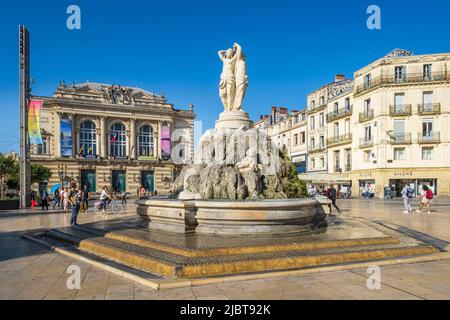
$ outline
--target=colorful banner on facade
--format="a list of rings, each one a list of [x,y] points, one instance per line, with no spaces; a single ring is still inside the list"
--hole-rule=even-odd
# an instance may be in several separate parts
[[[39,100],[30,100],[28,110],[28,133],[29,143],[32,145],[41,145],[43,144],[42,140],[40,124],[40,120],[41,110],[43,105],[43,101]]]
[[[72,157],[72,120],[70,119],[66,119],[62,118],[60,122],[60,132],[61,154],[62,157]]]
[[[170,135],[171,135],[169,126],[162,126],[161,129],[161,156],[163,160],[168,160],[170,159],[171,151],[171,139]]]

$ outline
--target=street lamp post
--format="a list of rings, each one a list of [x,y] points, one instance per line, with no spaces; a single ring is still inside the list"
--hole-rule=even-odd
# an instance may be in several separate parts
[[[20,207],[25,208],[30,206],[31,173],[29,154],[28,129],[27,123],[28,113],[28,102],[31,94],[30,79],[30,57],[29,34],[28,30],[25,26],[19,25],[19,69],[20,113]]]

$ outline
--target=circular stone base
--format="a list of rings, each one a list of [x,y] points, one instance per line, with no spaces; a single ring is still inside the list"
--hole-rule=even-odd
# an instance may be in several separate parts
[[[138,214],[149,221],[149,228],[153,229],[179,233],[188,233],[238,235],[287,234],[301,232],[309,229],[322,223],[326,216],[321,204],[317,200],[301,199],[277,200],[255,200],[239,201],[217,200],[175,200],[165,199],[161,200],[138,200]]]
[[[226,111],[222,113],[221,113],[218,120],[216,122],[215,128],[218,129],[222,128],[237,129],[243,126],[245,126],[249,128],[253,128],[253,123],[250,119],[248,113],[247,113],[243,111]]]

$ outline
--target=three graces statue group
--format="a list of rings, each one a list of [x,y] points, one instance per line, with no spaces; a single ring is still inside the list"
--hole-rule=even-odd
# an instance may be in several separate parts
[[[219,93],[226,112],[227,111],[241,111],[242,107],[242,103],[245,96],[248,80],[246,68],[245,56],[240,45],[238,43],[234,43],[233,48],[219,51],[218,54],[223,63],[223,69],[220,78]]]

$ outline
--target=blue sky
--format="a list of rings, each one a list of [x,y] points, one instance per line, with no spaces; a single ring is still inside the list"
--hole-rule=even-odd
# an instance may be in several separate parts
[[[450,26],[449,22],[450,2],[445,0],[411,1],[402,0],[388,1],[345,0],[337,1],[213,1],[149,1],[129,0],[121,3],[108,0],[36,1],[3,1],[0,8],[0,107],[3,112],[0,118],[0,152],[18,150],[19,127],[17,50],[18,24],[25,24],[31,32],[31,73],[34,78],[33,93],[37,95],[51,95],[61,79],[67,83],[88,81],[138,86],[157,93],[164,92],[169,101],[179,108],[186,108],[192,100],[199,120],[203,120],[203,130],[212,127],[222,108],[218,94],[218,84],[221,67],[216,51],[232,46],[235,40],[242,45],[247,57],[249,84],[244,108],[255,120],[273,105],[299,109],[304,107],[307,93],[332,80],[335,74],[342,73],[350,77],[355,70],[375,60],[397,47],[412,50],[416,54],[450,52]],[[66,8],[74,3],[81,8],[81,30],[68,30],[66,26]],[[381,7],[382,30],[368,30],[366,8],[373,4]]]

